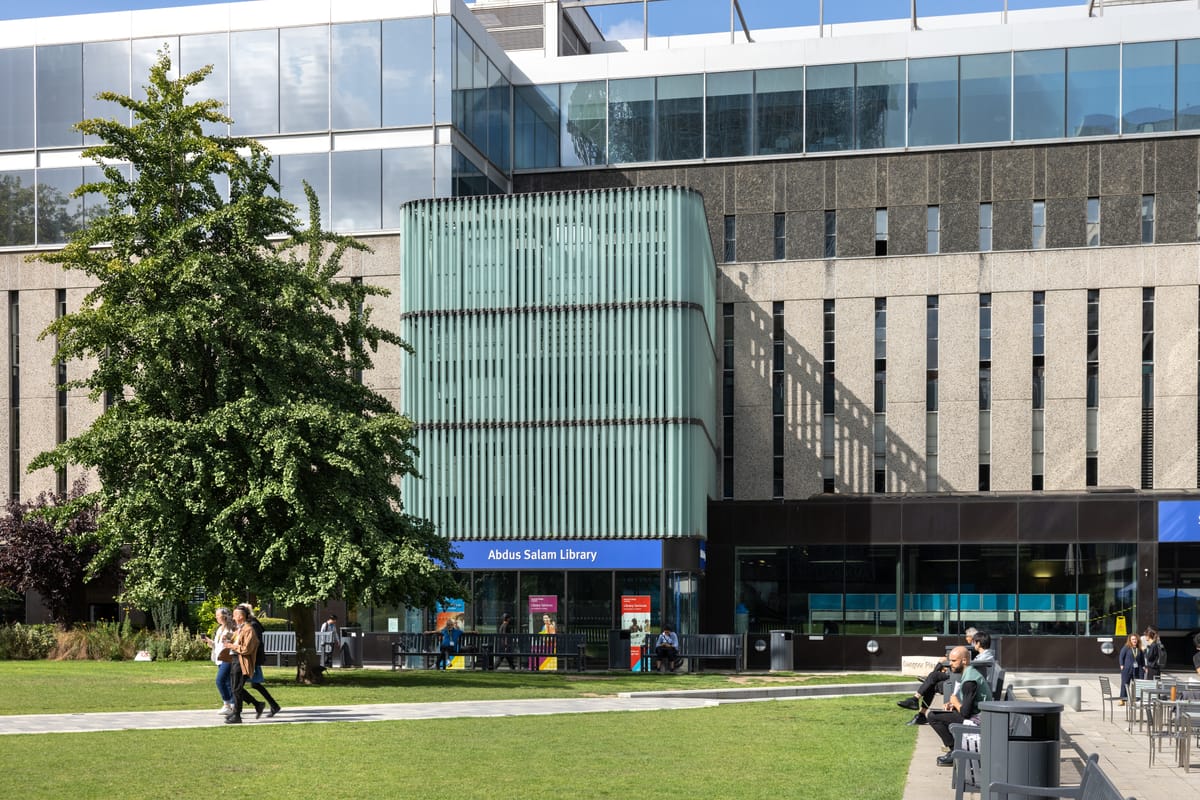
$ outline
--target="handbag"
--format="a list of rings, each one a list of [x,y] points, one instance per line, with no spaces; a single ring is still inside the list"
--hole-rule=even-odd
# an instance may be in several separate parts
[[[224,648],[218,653],[217,657],[218,661],[227,663],[233,661],[233,653],[229,648]]]

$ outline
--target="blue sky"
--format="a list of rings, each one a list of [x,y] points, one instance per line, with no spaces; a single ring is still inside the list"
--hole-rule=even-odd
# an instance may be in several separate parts
[[[729,4],[724,0],[658,0],[649,4],[651,35],[695,33],[729,30]],[[0,19],[10,19],[105,11],[208,4],[224,0],[37,0],[0,0]],[[751,29],[816,24],[818,0],[741,0],[741,5]],[[825,22],[831,23],[890,18],[906,18],[909,14],[910,0],[825,0]],[[641,35],[642,7],[640,0],[624,5],[593,8],[592,13],[604,33],[632,37]],[[932,15],[950,13],[1000,11],[1005,0],[918,0],[919,15]],[[1010,9],[1052,6],[1085,6],[1084,0],[1007,0]],[[394,0],[398,5],[405,0]]]

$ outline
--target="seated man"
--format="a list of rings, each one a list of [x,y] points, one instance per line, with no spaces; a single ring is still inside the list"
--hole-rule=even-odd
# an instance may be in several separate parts
[[[655,654],[658,659],[660,672],[667,669],[673,672],[677,669],[680,663],[678,656],[678,638],[669,626],[664,625],[661,632],[656,641]]]
[[[950,675],[949,662],[941,662],[935,669],[928,674],[912,697],[897,702],[897,706],[918,712],[905,724],[910,725],[926,724],[926,718],[922,712],[932,705],[934,697],[943,692],[943,683]],[[973,645],[974,638],[978,633],[977,628],[971,627],[965,631],[965,638],[968,646]],[[990,647],[990,636],[988,642]]]
[[[970,659],[971,664],[989,663],[994,664],[996,659],[994,653],[991,649],[991,635],[984,631],[977,631],[972,638],[973,653]]]
[[[962,723],[968,720],[977,720],[980,703],[991,699],[990,689],[986,680],[976,668],[968,664],[968,651],[966,647],[956,647],[950,654],[951,673],[955,675],[961,675],[961,680],[943,710],[931,709],[926,713],[928,723],[942,741],[946,751],[936,759],[939,766],[953,766],[953,761],[950,750],[953,746],[953,737],[949,730],[949,725]]]

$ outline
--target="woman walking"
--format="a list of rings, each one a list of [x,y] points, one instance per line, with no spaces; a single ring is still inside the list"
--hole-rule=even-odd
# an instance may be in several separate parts
[[[216,686],[223,702],[219,713],[226,715],[233,713],[234,703],[230,678],[231,674],[232,656],[227,648],[228,641],[232,639],[235,627],[228,608],[220,607],[215,611],[215,618],[218,623],[214,639],[202,635],[202,640],[212,648],[211,658],[217,667]]]

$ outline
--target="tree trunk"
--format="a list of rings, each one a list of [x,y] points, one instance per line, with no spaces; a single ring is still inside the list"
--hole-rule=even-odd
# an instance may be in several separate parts
[[[318,684],[323,683],[322,669],[320,665],[320,655],[315,648],[315,632],[312,607],[307,604],[289,606],[288,613],[296,634],[296,682],[303,684]]]

